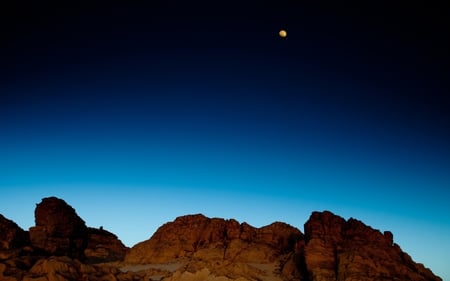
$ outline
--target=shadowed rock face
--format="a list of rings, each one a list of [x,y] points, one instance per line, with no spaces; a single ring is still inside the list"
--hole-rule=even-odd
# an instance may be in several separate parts
[[[393,242],[393,234],[387,231],[382,233],[353,218],[346,220],[327,211],[313,213],[304,226],[305,234],[287,224],[279,222],[260,228],[253,227],[246,223],[240,223],[232,219],[208,218],[202,215],[183,216],[161,226],[151,238],[127,249],[115,235],[103,229],[88,228],[72,207],[59,198],[52,197],[43,199],[36,207],[36,226],[30,229],[30,236],[13,222],[0,215],[0,281],[60,281],[79,280],[102,281],[108,280],[123,281],[153,280],[176,281],[206,280],[229,281],[259,280],[264,281],[286,281],[290,280],[311,281],[395,280],[436,281],[442,280],[421,264],[416,263]]]
[[[38,204],[35,210],[35,220],[36,226],[30,228],[30,237],[32,246],[37,249],[42,250],[50,255],[66,256],[76,258],[83,258],[84,249],[86,248],[88,236],[87,228],[84,221],[76,214],[75,210],[64,201],[55,197],[43,198],[42,202]]]
[[[28,244],[29,242],[29,237],[27,232],[20,228],[17,224],[0,214],[0,250],[8,250],[12,249],[19,248]]]

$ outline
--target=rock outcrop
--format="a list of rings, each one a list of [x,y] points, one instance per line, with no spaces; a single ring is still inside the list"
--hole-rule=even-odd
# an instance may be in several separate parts
[[[21,228],[14,222],[6,218],[0,214],[0,250],[10,250],[19,248],[29,244],[29,238],[28,233]]]
[[[88,242],[87,247],[84,251],[87,263],[100,263],[117,261],[121,261],[123,260],[128,249],[118,238],[117,236],[110,232],[101,228],[98,229],[94,228],[88,227]]]
[[[353,218],[346,220],[329,212],[314,212],[305,225],[305,266],[310,280],[318,281],[347,280],[441,280],[421,264],[417,264],[393,242],[393,235],[389,232],[382,233]]]
[[[417,263],[394,242],[392,233],[378,231],[353,218],[346,220],[327,211],[313,213],[304,226],[304,234],[296,228],[287,224],[278,222],[259,228],[232,219],[208,218],[200,214],[183,216],[161,226],[151,238],[129,249],[113,234],[103,229],[88,228],[74,209],[61,199],[52,197],[43,199],[36,207],[36,226],[31,228],[29,233],[23,230],[12,221],[0,215],[0,281],[69,281],[73,280],[110,281],[247,281],[288,281],[292,280],[307,281],[403,280],[420,281],[443,281],[422,265]]]
[[[29,229],[31,243],[33,247],[42,251],[49,255],[65,256],[82,259],[84,256],[84,249],[86,248],[88,237],[88,232],[84,221],[76,214],[75,210],[64,201],[55,197],[43,198],[42,202],[38,204],[35,210],[35,220],[36,226]]]
[[[125,258],[125,262],[138,264],[147,263],[170,263],[181,259],[186,265],[186,270],[194,272],[207,268],[215,275],[225,275],[236,278],[241,275],[256,277],[262,274],[272,274],[275,270],[278,275],[288,275],[292,278],[299,275],[297,267],[288,265],[293,264],[295,246],[303,240],[303,234],[296,228],[281,222],[277,222],[261,228],[256,228],[245,223],[241,224],[234,220],[227,220],[216,218],[208,218],[200,214],[180,217],[173,222],[164,225],[158,229],[151,239],[138,244],[130,249]],[[282,271],[287,263],[290,270]],[[261,267],[268,268],[268,272],[264,272]]]
[[[255,228],[245,223],[241,224],[234,220],[227,220],[216,218],[208,218],[199,214],[179,217],[174,222],[168,223],[159,228],[151,239],[138,244],[131,248],[125,259],[128,263],[161,263],[170,262],[179,258],[189,258],[260,262],[261,261],[272,261],[279,255],[293,251],[296,243],[304,238],[302,233],[297,229],[289,225],[278,222],[262,228]]]

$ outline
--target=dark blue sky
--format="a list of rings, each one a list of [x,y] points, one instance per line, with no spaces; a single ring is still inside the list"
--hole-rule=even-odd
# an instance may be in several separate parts
[[[275,220],[285,221],[301,228],[311,211],[328,209],[347,218],[353,216],[381,230],[393,230],[398,243],[418,261],[424,263],[447,280],[450,275],[445,263],[450,257],[450,210],[447,202],[450,195],[449,29],[448,10],[417,2],[395,1],[353,5],[291,1],[246,2],[230,1],[189,2],[185,1],[153,1],[149,5],[83,3],[46,5],[41,2],[19,4],[11,10],[2,51],[2,75],[0,87],[0,212],[26,228],[33,225],[33,206],[44,196],[56,195],[66,199],[91,226],[102,225],[114,232],[129,246],[150,236],[157,226],[179,215],[202,212],[209,216],[232,217],[257,225],[267,224]],[[282,27],[289,32],[284,40],[277,35]]]

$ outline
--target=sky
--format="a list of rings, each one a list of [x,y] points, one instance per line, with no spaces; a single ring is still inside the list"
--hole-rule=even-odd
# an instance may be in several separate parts
[[[26,229],[34,225],[34,207],[43,197],[58,196],[71,205],[90,227],[102,226],[117,235],[128,247],[149,238],[160,225],[182,215],[200,213],[211,217],[234,218],[258,227],[282,220],[301,229],[312,211],[329,210],[347,219],[354,217],[377,229],[394,232],[394,241],[416,261],[424,264],[445,280],[450,281],[450,271],[447,263],[450,258],[450,90],[448,77],[450,70],[448,9],[416,1],[395,1],[357,4],[291,1],[220,1],[150,1],[146,4],[85,2],[48,4],[41,2],[15,4],[7,14],[0,68],[0,213]],[[287,38],[277,36],[280,29],[287,30]]]

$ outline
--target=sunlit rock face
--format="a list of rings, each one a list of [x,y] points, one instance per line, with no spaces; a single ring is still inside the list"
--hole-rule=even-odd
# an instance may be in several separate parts
[[[121,281],[247,281],[288,281],[292,280],[307,281],[405,280],[420,281],[437,281],[442,280],[421,264],[416,263],[394,243],[392,233],[378,231],[353,218],[346,220],[330,212],[313,212],[304,226],[304,234],[296,228],[287,224],[278,222],[259,228],[231,219],[209,218],[200,214],[179,217],[161,226],[153,236],[129,249],[112,233],[107,230],[87,227],[72,207],[60,199],[52,197],[43,199],[36,207],[36,226],[31,228],[29,234],[10,220],[0,215],[0,281],[68,281],[77,280],[104,281],[108,280]]]
[[[127,255],[125,261],[132,263],[149,263],[168,262],[181,257],[204,259],[203,255],[216,259],[223,260],[246,261],[271,261],[280,254],[292,252],[297,242],[303,239],[302,233],[297,229],[289,225],[279,222],[260,228],[255,228],[245,223],[241,224],[234,220],[227,220],[216,218],[208,218],[202,215],[190,215],[177,218],[174,222],[168,223],[159,228],[152,238],[133,247]]]
[[[227,220],[216,218],[208,218],[202,215],[190,215],[177,218],[175,221],[166,224],[159,228],[152,238],[131,248],[125,259],[125,262],[138,264],[153,263],[157,264],[173,262],[179,260],[186,264],[188,271],[196,272],[206,268],[215,276],[225,275],[235,278],[242,276],[255,278],[259,275],[264,275],[268,278],[275,274],[280,278],[285,275],[290,278],[298,277],[299,273],[295,261],[296,248],[303,239],[303,234],[296,228],[284,223],[279,222],[260,228],[256,228],[245,223],[241,224],[234,220]]]

